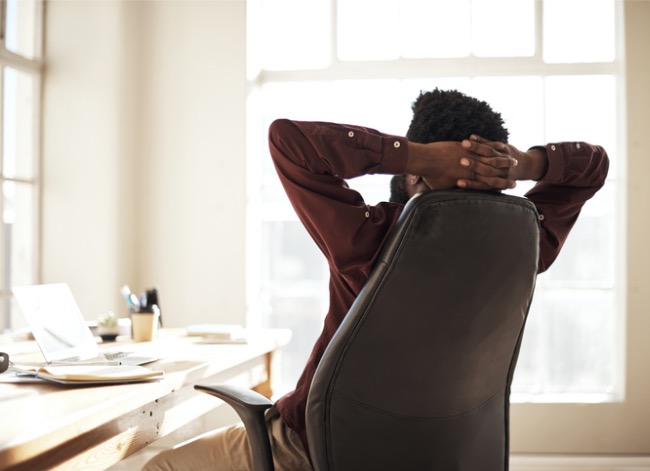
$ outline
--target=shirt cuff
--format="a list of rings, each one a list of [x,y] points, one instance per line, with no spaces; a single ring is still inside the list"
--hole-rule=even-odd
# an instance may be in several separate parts
[[[565,165],[564,164],[566,154],[564,151],[563,144],[555,143],[550,143],[545,146],[548,162],[547,173],[539,180],[550,183],[555,183],[563,181]]]
[[[408,142],[407,138],[389,135],[383,137],[383,156],[377,173],[395,175],[402,175],[405,171],[408,160]]]

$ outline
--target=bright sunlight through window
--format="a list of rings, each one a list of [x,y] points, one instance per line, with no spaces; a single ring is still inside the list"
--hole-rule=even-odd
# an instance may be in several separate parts
[[[621,350],[621,243],[623,238],[616,220],[623,209],[616,175],[620,170],[621,65],[617,56],[615,0],[608,0],[312,0],[260,0],[254,27],[261,32],[251,44],[260,64],[254,64],[249,129],[251,153],[249,235],[252,255],[249,285],[251,313],[263,313],[262,324],[271,327],[293,328],[293,343],[284,351],[282,371],[286,389],[292,389],[319,332],[328,305],[327,264],[296,218],[276,178],[266,146],[267,127],[276,118],[331,121],[361,125],[404,136],[410,122],[410,105],[421,89],[454,88],[489,102],[504,118],[511,135],[510,142],[522,149],[549,142],[582,140],[605,146],[612,162],[608,182],[592,201],[588,202],[558,261],[546,274],[540,275],[513,386],[513,401],[592,402],[614,400],[622,395]],[[388,176],[368,176],[349,182],[371,204],[388,198]],[[528,188],[524,184],[514,192],[522,193]]]

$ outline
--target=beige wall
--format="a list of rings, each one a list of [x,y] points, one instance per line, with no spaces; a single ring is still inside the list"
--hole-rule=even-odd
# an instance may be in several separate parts
[[[137,1],[109,0],[79,1],[55,0],[46,3],[46,74],[43,110],[43,215],[42,278],[43,282],[68,281],[87,319],[109,309],[125,314],[118,288],[126,283],[138,291],[155,284],[160,288],[162,309],[168,325],[184,326],[189,321],[244,321],[244,181],[246,80],[245,75],[245,1]]]
[[[645,453],[650,453],[650,407],[647,402],[650,395],[650,368],[647,363],[650,358],[650,266],[650,213],[647,206],[650,202],[650,185],[647,180],[650,175],[650,153],[648,149],[648,140],[650,125],[650,39],[650,1],[626,0],[626,25],[628,32],[626,36],[627,73],[627,200],[628,206],[627,219],[627,326],[626,333],[630,347],[627,352],[628,371],[638,372],[627,376],[626,385],[629,399],[635,404],[644,405],[644,414],[636,412],[621,420],[621,427],[630,427],[638,424],[640,430],[638,439]]]
[[[120,192],[118,183],[123,164],[133,155],[125,155],[124,129],[129,127],[121,106],[124,64],[122,56],[121,9],[109,2],[54,1],[46,3],[46,27],[45,48],[46,62],[43,109],[42,170],[43,187],[42,244],[42,278],[44,282],[68,281],[88,316],[115,306],[113,297],[119,278],[128,272],[119,254],[128,248],[120,235],[123,231],[123,222],[120,214],[126,203]]]

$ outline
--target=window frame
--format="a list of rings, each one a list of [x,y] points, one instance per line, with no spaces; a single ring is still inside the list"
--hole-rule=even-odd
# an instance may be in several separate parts
[[[616,58],[611,62],[589,63],[545,63],[542,56],[543,34],[543,3],[535,0],[535,53],[530,57],[479,57],[472,55],[465,57],[449,59],[408,59],[400,58],[387,61],[371,61],[355,62],[341,61],[336,56],[337,45],[336,24],[336,1],[331,1],[331,65],[325,69],[283,70],[263,70],[256,63],[249,62],[250,85],[252,94],[259,93],[264,84],[276,82],[294,83],[373,79],[430,78],[434,69],[436,78],[523,76],[538,76],[609,75],[614,77],[617,85],[616,98],[618,116],[625,116],[624,73],[622,5],[616,4]],[[615,254],[614,284],[613,288],[617,317],[616,322],[619,332],[624,332],[625,277],[625,228],[617,223]],[[615,209],[617,222],[622,218],[625,211],[624,187],[620,182],[624,181],[625,163],[622,158],[625,154],[624,144],[625,128],[624,120],[618,119],[617,148],[609,154],[616,154],[618,159],[617,174],[608,178],[608,183],[615,181],[616,202]],[[600,393],[590,399],[573,394],[553,395],[543,393],[536,397],[522,395],[522,401],[534,403],[575,402],[596,402],[604,400]],[[249,222],[262,213],[261,192],[255,193],[267,183],[260,176],[249,174],[249,188],[256,189],[249,192]],[[616,390],[606,398],[606,402],[623,400],[625,383],[624,344],[617,347]],[[251,313],[265,310],[254,297],[261,287],[259,282],[248,282],[249,322],[259,325],[260,321]],[[257,144],[249,149],[249,168],[259,164],[260,151]],[[249,133],[264,135],[264,129],[254,129],[261,124],[249,119]],[[253,266],[252,259],[260,252],[258,244],[249,255],[249,267]],[[249,115],[255,115],[257,103],[251,99]],[[250,267],[249,272],[258,273],[256,269]]]
[[[646,187],[642,181],[647,162],[642,144],[648,116],[645,81],[648,64],[646,50],[648,6],[628,0],[616,3],[616,50],[617,64],[577,64],[579,70],[600,70],[617,75],[617,113],[616,128],[617,144],[616,195],[615,246],[617,295],[615,302],[622,350],[617,371],[620,383],[625,387],[625,395],[616,402],[586,403],[524,403],[511,405],[510,419],[510,449],[513,454],[593,454],[648,453],[650,449],[647,441],[650,407],[646,399],[649,387],[644,362],[649,350],[647,342],[647,308],[641,287],[645,286],[647,253],[642,238],[648,222],[643,204]],[[344,71],[350,77],[371,77],[379,69],[376,64],[366,63],[362,69],[334,64],[329,72],[307,70],[294,72],[261,70],[258,63],[259,45],[254,44],[254,32],[260,19],[253,10],[258,0],[253,0],[249,5],[248,37],[250,54],[248,58],[249,95],[247,123],[248,141],[248,228],[247,273],[248,319],[252,325],[260,325],[260,314],[267,306],[255,297],[259,290],[259,265],[254,262],[260,250],[255,234],[260,214],[260,156],[264,154],[266,130],[260,120],[260,87],[265,81],[284,80],[293,77],[314,81],[324,78],[340,79],[331,72]],[[569,66],[565,64],[552,64],[555,73],[567,75]],[[535,66],[529,59],[516,64],[522,70],[533,70]],[[451,65],[457,61],[437,60],[436,67]],[[403,61],[404,68],[413,65]],[[541,17],[538,13],[536,23],[540,23]],[[538,25],[536,35],[542,34]],[[495,69],[494,76],[502,75]]]
[[[34,39],[35,49],[33,58],[29,58],[7,49],[6,44],[7,16],[7,0],[1,0],[0,5],[0,104],[4,111],[4,88],[5,68],[11,68],[23,73],[29,74],[32,78],[33,95],[32,124],[32,172],[31,177],[7,176],[2,172],[4,159],[4,148],[2,142],[4,131],[4,112],[0,113],[0,188],[4,188],[5,182],[13,182],[19,185],[30,185],[33,193],[31,213],[32,243],[31,267],[29,269],[32,275],[31,283],[36,283],[40,278],[41,259],[40,255],[41,241],[40,227],[41,215],[41,129],[42,121],[41,104],[44,64],[42,58],[44,31],[45,0],[34,0]],[[3,267],[0,273],[0,331],[10,331],[13,326],[13,318],[17,311],[7,277],[7,265],[10,255],[6,245],[3,219],[0,235],[0,257]],[[0,208],[4,208],[5,194],[0,190]]]

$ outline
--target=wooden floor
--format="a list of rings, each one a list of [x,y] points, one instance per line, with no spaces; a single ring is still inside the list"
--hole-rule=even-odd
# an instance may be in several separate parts
[[[510,471],[650,471],[650,455],[644,456],[554,456],[526,455],[512,455],[510,462]],[[111,467],[109,471],[129,471],[138,470],[153,456],[163,450],[200,434],[217,426],[238,422],[238,418],[232,409],[226,406],[222,406],[200,419],[173,434],[158,441]]]
[[[553,456],[547,457],[530,457],[512,456],[511,460],[510,471],[650,471],[650,457],[557,457]],[[160,445],[144,449],[124,461],[113,466],[110,471],[129,471],[140,469],[144,463],[162,449]]]
[[[602,457],[580,456],[512,456],[510,462],[510,471],[650,471],[650,456],[640,457],[616,457],[610,456]],[[113,466],[109,471],[130,471],[140,469],[152,457],[164,449],[174,445],[168,439],[159,443],[155,443],[123,461]]]
[[[510,471],[650,471],[650,456],[546,456],[524,455],[512,455],[510,461]]]

